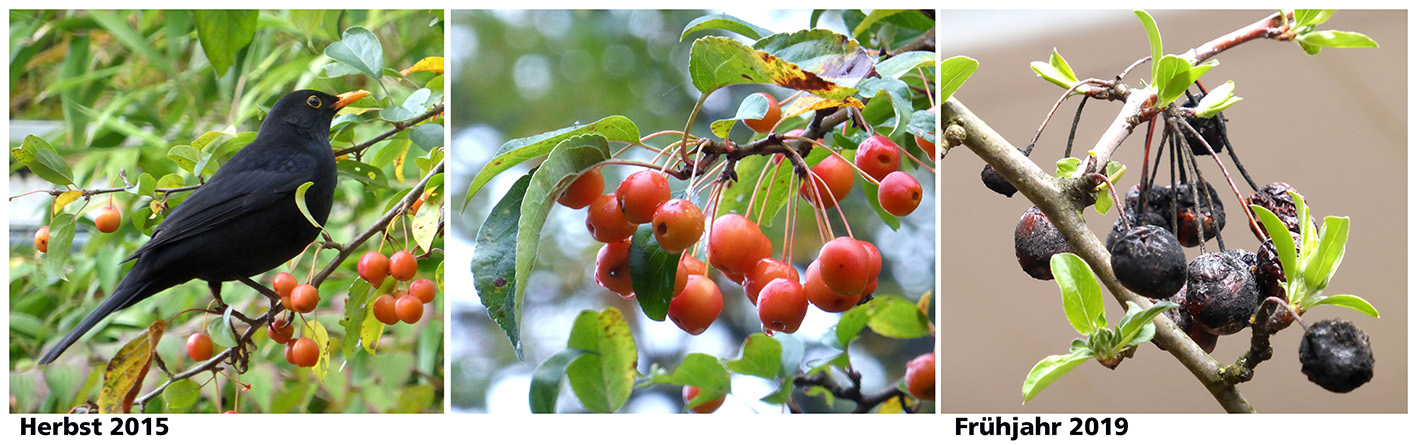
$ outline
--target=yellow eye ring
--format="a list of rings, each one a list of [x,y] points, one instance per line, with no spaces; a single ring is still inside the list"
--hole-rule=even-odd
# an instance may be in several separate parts
[[[307,98],[307,104],[309,107],[318,109],[322,106],[322,102],[320,98],[316,96],[312,95]]]

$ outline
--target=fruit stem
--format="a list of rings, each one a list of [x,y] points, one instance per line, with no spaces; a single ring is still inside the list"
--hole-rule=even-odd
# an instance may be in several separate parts
[[[1113,201],[1113,205],[1118,211],[1119,215],[1123,221],[1125,229],[1129,231],[1132,229],[1132,224],[1128,220],[1123,209],[1123,201],[1121,201],[1116,192],[1114,185],[1108,177],[1099,173],[1089,173],[1088,176],[1094,179],[1096,179],[1106,184]]]
[[[1202,145],[1216,162],[1231,189],[1235,194],[1248,220],[1251,230],[1256,236],[1258,240],[1262,242],[1268,238],[1250,209],[1245,205],[1246,200],[1235,184],[1224,163],[1220,160],[1211,146],[1190,124],[1180,117],[1171,117],[1166,120],[1169,126],[1179,133],[1183,128],[1200,141]],[[1204,192],[1209,194],[1209,189]]]

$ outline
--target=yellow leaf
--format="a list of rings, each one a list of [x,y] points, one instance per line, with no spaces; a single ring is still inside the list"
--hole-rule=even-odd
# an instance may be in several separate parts
[[[877,413],[882,414],[901,414],[905,412],[901,403],[901,397],[891,397],[890,399],[880,404]]]
[[[921,312],[927,315],[929,314],[929,309],[931,305],[933,291],[928,291],[923,294],[919,301],[917,302],[917,306]]]
[[[414,66],[400,72],[405,76],[413,72],[426,71],[440,74],[444,74],[444,61],[443,57],[428,57],[417,62]]]
[[[59,213],[60,209],[82,197],[83,192],[78,190],[71,190],[63,193],[56,197],[53,204],[52,215]]]
[[[152,324],[144,334],[126,344],[109,362],[103,374],[104,378],[98,401],[99,412],[106,414],[131,412],[132,405],[141,387],[141,383],[149,370],[158,343],[166,327],[166,322],[161,319]]]
[[[315,342],[319,348],[319,357],[317,362],[311,369],[317,379],[323,382],[330,365],[330,349],[328,333],[323,325],[314,319],[310,319],[305,324],[304,335]]]

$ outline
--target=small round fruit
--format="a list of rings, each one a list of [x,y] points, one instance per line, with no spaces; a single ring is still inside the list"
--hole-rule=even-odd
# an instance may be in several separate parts
[[[670,199],[671,191],[665,176],[657,172],[649,170],[641,170],[630,175],[620,184],[615,193],[626,221],[632,224],[639,224],[651,222],[656,209],[663,203]]]
[[[436,295],[437,287],[433,281],[428,279],[419,279],[410,284],[408,293],[414,296],[424,303],[432,303]]]
[[[729,213],[717,218],[711,227],[709,236],[708,253],[710,265],[728,274],[746,274],[762,259],[772,255],[772,246],[770,240],[764,235],[756,224],[741,215]]]
[[[918,147],[927,154],[930,159],[936,159],[936,144],[928,141],[920,136],[916,135],[914,139]]]
[[[830,155],[812,168],[813,175],[808,177],[810,182],[804,181],[798,192],[810,203],[820,208],[827,209],[833,208],[848,195],[853,186],[855,178],[855,171],[841,156]],[[817,194],[825,204],[820,206],[817,202]]]
[[[784,278],[775,278],[761,289],[758,299],[758,314],[765,330],[792,333],[797,331],[805,317],[809,304],[802,286],[797,281]]]
[[[684,289],[689,275],[706,275],[707,271],[707,266],[690,252],[681,253],[681,259],[677,266],[674,293],[676,295]]]
[[[399,300],[388,294],[383,294],[376,298],[373,304],[373,314],[377,320],[386,325],[392,325],[396,324],[401,320],[397,312],[396,303]]]
[[[852,308],[860,301],[862,295],[844,295],[834,292],[823,283],[819,270],[819,261],[814,261],[808,267],[803,285],[805,295],[809,302],[823,311],[835,313],[843,312]]]
[[[919,356],[907,363],[907,368],[905,379],[908,391],[915,397],[922,400],[935,400],[935,394],[936,358],[934,353],[927,353]]]
[[[289,361],[300,367],[313,367],[318,363],[320,352],[319,347],[315,341],[307,337],[301,337],[290,343],[289,352]]]
[[[285,342],[284,352],[284,356],[287,363],[291,364],[295,364],[294,353],[294,347],[298,341],[292,341]]]
[[[118,229],[121,223],[121,214],[119,210],[110,205],[105,205],[99,209],[99,213],[94,221],[96,229],[103,233],[113,233]]]
[[[918,207],[923,196],[922,187],[916,179],[907,173],[899,171],[895,171],[888,174],[881,182],[878,192],[878,200],[883,209],[894,216],[903,217],[909,215]]]
[[[42,253],[47,253],[48,248],[50,231],[49,226],[46,225],[37,230],[34,236],[34,244],[36,249]]]
[[[722,309],[723,302],[721,293],[717,285],[711,280],[701,275],[689,275],[684,290],[672,298],[668,310],[668,316],[679,328],[692,335],[698,335],[702,333],[715,321]]]
[[[357,267],[359,276],[367,282],[376,287],[380,286],[385,278],[389,275],[390,265],[390,259],[378,251],[371,251],[364,254],[360,259]]]
[[[273,279],[273,289],[276,294],[283,299],[289,298],[294,288],[298,285],[298,281],[292,274],[285,272],[280,272]]]
[[[1250,267],[1237,255],[1218,252],[1210,252],[1198,256],[1188,265],[1186,286],[1187,292],[1184,305],[1198,323],[1211,333],[1218,335],[1227,335],[1237,333],[1249,325],[1250,317],[1254,314],[1259,302],[1258,286]]]
[[[855,156],[855,165],[867,174],[878,181],[883,180],[888,174],[897,170],[900,162],[900,149],[894,142],[883,136],[875,135],[868,138],[859,144]]]
[[[820,249],[818,259],[820,274],[823,283],[834,292],[841,295],[860,295],[871,281],[869,274],[870,256],[857,240],[846,236],[842,236],[828,242]]]
[[[208,360],[212,358],[214,350],[214,346],[210,337],[204,332],[193,333],[188,339],[187,344],[187,351],[191,359],[198,362]]]
[[[745,287],[745,292],[752,303],[757,304],[760,292],[768,283],[778,278],[785,278],[795,283],[800,281],[799,275],[795,268],[788,264],[774,258],[769,257],[759,261],[750,272],[744,275],[744,279],[741,284]]]
[[[1303,373],[1313,382],[1327,390],[1338,393],[1347,393],[1370,381],[1373,375],[1374,360],[1368,337],[1350,322],[1339,320],[1322,320],[1308,327],[1301,342],[1299,354]]]
[[[395,301],[395,311],[399,320],[409,324],[415,324],[422,318],[424,310],[422,302],[417,298],[410,295],[405,295]]]
[[[304,314],[313,311],[318,305],[320,301],[319,292],[317,288],[309,284],[300,284],[292,291],[291,300],[292,306],[288,308],[295,312]]]
[[[268,328],[268,337],[272,340],[280,344],[285,344],[289,342],[293,335],[294,327],[289,320],[273,320]]]
[[[595,168],[584,173],[573,181],[557,200],[558,204],[574,209],[581,209],[586,207],[602,194],[604,189],[604,180],[599,168]]]
[[[762,119],[744,119],[743,123],[757,133],[767,133],[771,131],[781,119],[781,107],[778,101],[772,96],[766,93],[756,93],[754,94],[764,97],[769,105],[765,115]]]
[[[1050,260],[1054,254],[1073,251],[1071,247],[1043,212],[1035,206],[1030,208],[1024,213],[1016,227],[1015,236],[1015,244],[1016,256],[1022,269],[1032,277],[1041,280],[1054,280]]]
[[[605,244],[598,252],[596,263],[596,280],[597,284],[622,296],[626,296],[634,293],[629,268],[629,257],[630,241],[625,240]]]
[[[1187,262],[1184,251],[1174,235],[1163,228],[1153,225],[1146,225],[1133,228],[1116,240],[1111,251],[1111,264],[1120,283],[1137,294],[1154,299],[1163,299],[1171,297],[1186,283],[1186,272]]]
[[[417,259],[407,251],[401,250],[394,253],[390,258],[390,265],[389,270],[392,277],[399,281],[409,281],[417,274]]]
[[[615,193],[610,193],[596,198],[587,209],[586,226],[593,239],[600,242],[609,243],[628,239],[636,230],[636,225],[631,223],[626,220]]]
[[[724,403],[726,396],[720,397],[716,399],[706,401],[696,406],[688,407],[691,401],[699,395],[700,389],[696,387],[688,386],[684,386],[682,392],[686,406],[691,412],[702,414],[706,414],[714,412]]]
[[[694,244],[702,237],[704,229],[704,217],[702,212],[696,205],[689,201],[681,199],[671,199],[660,205],[654,212],[652,219],[653,232],[656,240],[664,251],[671,253],[678,253],[683,251]]]

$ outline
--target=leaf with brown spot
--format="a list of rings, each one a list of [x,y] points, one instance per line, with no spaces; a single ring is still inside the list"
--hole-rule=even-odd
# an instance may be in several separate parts
[[[103,374],[104,380],[99,396],[98,404],[99,412],[105,414],[131,412],[133,403],[141,388],[141,383],[150,368],[157,345],[167,325],[165,321],[159,320],[151,324],[145,333],[126,344],[109,362]]]
[[[722,37],[711,36],[697,39],[691,47],[689,69],[694,86],[704,94],[729,85],[753,83],[773,84],[792,89],[804,91],[828,100],[837,101],[846,106],[861,107],[860,101],[852,97],[856,92],[854,88],[845,87],[791,62],[767,52],[756,50],[735,40]],[[826,59],[817,61],[821,67],[857,66],[857,62],[844,60],[829,63]],[[870,62],[869,57],[865,63],[869,74]]]

